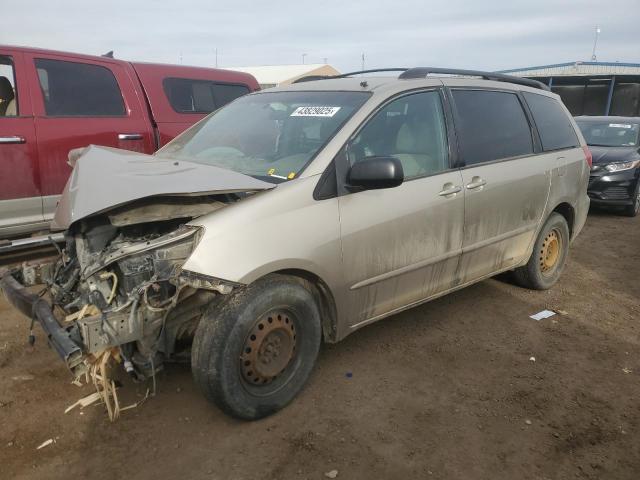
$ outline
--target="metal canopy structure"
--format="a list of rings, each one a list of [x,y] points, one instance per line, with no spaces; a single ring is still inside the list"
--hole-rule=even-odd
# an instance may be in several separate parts
[[[636,116],[640,115],[640,63],[602,62],[577,62],[564,63],[520,68],[500,71],[499,73],[514,75],[537,80],[546,83],[554,92],[559,94],[573,115],[607,115]]]

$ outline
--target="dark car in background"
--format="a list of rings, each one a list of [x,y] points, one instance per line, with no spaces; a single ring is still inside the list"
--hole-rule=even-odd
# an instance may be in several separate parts
[[[640,210],[640,117],[584,116],[575,118],[592,153],[593,161],[590,176],[588,191],[592,204],[604,206],[622,207],[627,216],[637,216]]]
[[[91,144],[135,151],[150,154],[211,112],[240,96],[258,90],[259,86],[254,77],[245,73],[208,68],[132,62],[107,57],[93,56],[31,48],[0,45],[0,239],[47,229],[60,195],[72,169],[66,162],[70,150]]]

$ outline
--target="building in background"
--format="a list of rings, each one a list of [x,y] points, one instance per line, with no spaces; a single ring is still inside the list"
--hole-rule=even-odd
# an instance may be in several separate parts
[[[300,78],[308,76],[325,76],[338,75],[341,73],[329,64],[300,64],[298,65],[274,65],[256,66],[234,67],[223,67],[227,70],[231,70],[249,73],[256,78],[259,84],[262,89],[268,88],[280,85],[286,85],[291,83]]]
[[[640,64],[636,63],[588,62],[578,62],[566,63],[506,70],[499,72],[538,80],[550,86],[553,91],[561,96],[562,100],[573,115],[605,115],[640,116]]]

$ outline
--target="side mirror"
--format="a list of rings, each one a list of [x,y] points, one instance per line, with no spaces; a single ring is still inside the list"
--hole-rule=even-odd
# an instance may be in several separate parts
[[[347,177],[347,181],[349,186],[365,189],[380,189],[396,187],[402,184],[404,180],[404,175],[401,162],[397,158],[390,156],[374,156],[370,157],[366,157],[352,166],[349,171]]]

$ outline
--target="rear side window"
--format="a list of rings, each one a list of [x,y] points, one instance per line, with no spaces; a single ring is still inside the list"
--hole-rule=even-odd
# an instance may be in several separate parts
[[[37,71],[45,106],[46,116],[125,116],[126,112],[121,92],[115,77],[110,69],[97,65],[47,59],[36,59],[35,64]]]
[[[180,78],[166,78],[163,82],[163,87],[166,95],[173,109],[179,113],[209,113],[223,106],[241,96],[249,93],[248,87],[244,85],[225,84],[204,80],[200,80]]]
[[[524,97],[533,115],[536,126],[539,133],[542,145],[545,151],[556,150],[566,148],[570,148],[579,146],[579,141],[572,125],[565,111],[557,100],[553,98],[541,95],[525,92]]]
[[[530,126],[517,95],[507,92],[503,92],[476,90],[453,90],[452,94],[455,102],[457,125],[461,154],[466,165],[470,165],[524,155],[533,154],[533,144]]]

